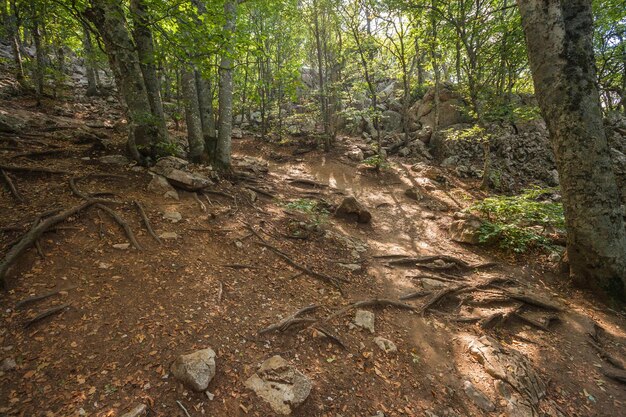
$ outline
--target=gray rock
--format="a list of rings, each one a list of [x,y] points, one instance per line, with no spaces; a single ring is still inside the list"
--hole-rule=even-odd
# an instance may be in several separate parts
[[[160,175],[154,175],[147,187],[148,191],[154,192],[155,194],[162,195],[172,198],[176,200],[180,200],[177,192],[172,185],[168,182],[166,178]]]
[[[392,353],[397,352],[397,347],[394,342],[385,338],[379,336],[374,338],[374,341],[377,346],[386,353]]]
[[[375,330],[375,316],[372,312],[365,310],[357,310],[355,313],[355,317],[354,321],[355,325],[368,330],[373,334]]]
[[[129,164],[130,162],[128,158],[123,155],[107,155],[103,156],[98,159],[101,163],[120,166],[124,166]]]
[[[177,169],[172,169],[168,172],[163,175],[172,186],[183,189],[189,191],[197,191],[208,187],[212,182],[207,178],[184,171]]]
[[[469,216],[466,218],[461,218],[452,222],[449,227],[450,237],[453,241],[471,244],[476,244],[480,243],[480,229],[482,225],[482,221],[474,216]]]
[[[466,380],[464,383],[464,391],[468,396],[478,407],[484,411],[489,412],[494,411],[495,409],[494,403],[481,391],[474,386],[471,382]]]
[[[370,212],[359,202],[352,196],[347,196],[342,202],[335,212],[336,216],[348,219],[357,221],[359,223],[369,223],[372,217]]]
[[[118,244],[113,244],[112,247],[119,250],[125,250],[129,249],[130,245],[129,243],[122,243]]]
[[[360,162],[364,160],[364,154],[362,150],[358,148],[354,148],[347,152],[346,155],[349,159],[354,161],[356,162]]]
[[[402,122],[402,118],[401,114],[395,111],[391,110],[387,110],[382,113],[381,123],[382,125],[382,129],[386,131],[396,131],[400,129]]]
[[[121,416],[122,417],[139,417],[147,415],[148,407],[144,404],[140,404],[136,406],[133,409],[126,413]]]
[[[175,232],[165,232],[161,234],[158,236],[162,239],[167,240],[171,240],[178,239],[179,235]]]
[[[281,357],[277,355],[270,358],[262,363],[258,371],[245,382],[245,386],[253,391],[260,397],[266,401],[277,414],[288,415],[297,407],[304,402],[310,393],[312,387],[312,383],[310,379]]]
[[[215,374],[216,369],[215,360],[216,354],[211,348],[207,348],[188,354],[179,356],[174,362],[171,367],[171,371],[174,376],[190,388],[198,392],[205,391]]]
[[[351,263],[349,264],[343,263],[339,263],[338,265],[343,268],[347,269],[353,272],[358,271],[362,268],[360,264]]]
[[[16,368],[17,364],[14,358],[4,358],[0,363],[0,371],[7,372],[5,371],[10,371]]]
[[[165,156],[167,157],[160,158],[152,169],[152,171],[159,173],[163,172],[167,172],[172,169],[177,169],[181,170],[186,168],[188,166],[189,162],[183,159],[173,156]]]
[[[421,201],[424,197],[422,193],[415,187],[413,187],[406,190],[405,189],[405,194],[407,197],[416,201]]]
[[[175,211],[167,211],[163,213],[163,218],[172,222],[173,223],[177,223],[182,220],[182,216],[179,212]]]

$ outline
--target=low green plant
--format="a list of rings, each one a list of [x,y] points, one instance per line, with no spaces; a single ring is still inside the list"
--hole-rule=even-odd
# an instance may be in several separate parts
[[[522,253],[532,249],[550,250],[554,247],[551,240],[544,232],[549,229],[558,232],[565,232],[565,222],[562,204],[556,202],[541,200],[542,196],[553,193],[554,189],[533,188],[526,190],[522,194],[515,196],[497,196],[487,198],[473,205],[467,210],[477,214],[485,220],[479,231],[479,239],[481,243],[497,244],[500,248],[518,253]]]
[[[389,167],[389,165],[387,161],[378,154],[371,156],[363,160],[363,164],[378,168],[379,169],[384,169]]]
[[[288,209],[297,211],[311,216],[311,219],[314,225],[319,225],[325,222],[330,212],[328,210],[326,206],[317,200],[311,199],[301,198],[284,204],[284,207]]]
[[[180,155],[181,151],[180,147],[177,143],[170,141],[165,142],[160,142],[156,144],[156,150],[158,157],[171,156],[175,156]]]

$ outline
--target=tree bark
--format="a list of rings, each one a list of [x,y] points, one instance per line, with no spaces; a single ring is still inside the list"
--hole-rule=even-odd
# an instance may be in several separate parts
[[[82,39],[84,54],[84,63],[87,81],[87,87],[86,96],[94,96],[98,94],[98,87],[96,77],[96,71],[97,71],[94,60],[94,52],[91,37],[87,23],[83,22],[82,24],[83,30],[83,39]]]
[[[570,264],[570,274],[576,284],[605,290],[615,298],[626,299],[624,291],[626,284],[626,234],[620,206],[620,199],[604,129],[593,54],[592,35],[593,26],[590,0],[517,0],[527,41],[530,61],[537,99],[548,127],[560,177],[566,219],[568,256]]]
[[[36,11],[33,11],[32,22],[32,30],[35,49],[35,55],[36,61],[33,70],[33,77],[37,99],[37,104],[40,104],[42,96],[44,93],[44,83],[45,61],[45,52],[41,40],[41,35],[39,18]]]
[[[135,42],[141,70],[152,115],[159,132],[158,142],[164,143],[168,143],[168,135],[160,90],[160,84],[157,75],[155,60],[154,43],[152,33],[149,27],[149,20],[144,0],[131,0],[130,5],[134,26],[133,37]]]
[[[124,13],[121,4],[107,0],[90,0],[91,7],[84,12],[86,18],[94,24],[103,39],[108,57],[116,77],[116,82],[127,107],[127,112],[129,123],[128,150],[132,157],[140,163],[148,163],[144,156],[148,155],[153,157],[157,154],[155,149],[157,133],[153,123],[151,123],[151,111],[138,58],[127,27]]]
[[[181,78],[181,84],[187,129],[187,133],[189,148],[189,158],[194,162],[204,162],[205,158],[205,153],[204,140],[202,132],[202,126],[194,71],[190,69],[183,70]]]
[[[234,0],[227,0],[224,5],[224,11],[226,19],[224,27],[226,42],[222,56],[219,72],[220,76],[219,87],[219,125],[218,136],[215,159],[216,165],[221,169],[229,170],[231,166],[232,121],[233,117],[232,112],[233,102],[233,54],[234,50],[233,41],[233,36],[236,24],[236,4]]]

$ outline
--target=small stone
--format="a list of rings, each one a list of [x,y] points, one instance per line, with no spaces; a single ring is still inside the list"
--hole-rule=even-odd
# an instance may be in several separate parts
[[[474,216],[467,216],[464,218],[460,218],[451,223],[449,228],[450,234],[450,238],[454,241],[462,243],[475,244],[480,243],[480,230],[482,226],[482,221]],[[455,217],[459,217],[456,214]]]
[[[101,157],[100,156],[99,160],[101,163],[120,166],[124,166],[129,164],[130,162],[127,157],[126,157],[122,155],[106,155]]]
[[[378,347],[386,353],[392,353],[397,352],[397,347],[394,342],[385,338],[381,337],[376,337],[375,336],[374,341]]]
[[[211,401],[215,398],[215,395],[211,393],[211,392],[207,390],[206,392],[205,390],[205,394],[210,402]]]
[[[407,197],[416,201],[421,201],[424,197],[422,193],[421,193],[417,188],[413,187],[406,190],[405,189],[405,194]]]
[[[159,195],[164,195],[169,198],[179,199],[178,193],[177,192],[172,185],[168,182],[166,178],[160,175],[154,175],[147,187],[147,190]]]
[[[359,271],[361,269],[361,265],[359,264],[351,264],[339,263],[338,265],[343,268],[347,269],[353,272]],[[359,257],[358,254],[357,252],[357,257]]]
[[[256,373],[249,378],[245,383],[246,387],[252,390],[260,397],[267,401],[273,410],[277,413],[284,415],[289,415],[297,407],[304,402],[309,395],[312,388],[312,383],[310,379],[280,356],[276,355],[263,362]]]
[[[164,232],[158,236],[162,239],[169,240],[171,240],[178,239],[179,235],[175,232]]]
[[[111,265],[107,263],[101,262],[98,264],[98,268],[101,269],[107,269],[111,268]]]
[[[164,193],[164,197],[168,198],[179,201],[179,195],[177,191],[175,190],[171,190]]]
[[[86,416],[87,414],[85,410],[83,409],[85,408],[80,408],[78,411],[78,415],[82,417],[82,416]]]
[[[241,241],[237,240],[234,243],[237,248],[239,249],[243,248],[243,243]]]
[[[4,358],[0,364],[0,371],[4,372],[14,370],[17,366],[17,364],[14,358]]]
[[[484,393],[479,390],[469,381],[464,381],[464,390],[466,394],[470,397],[478,407],[484,411],[489,412],[494,411],[495,407],[493,403]]]
[[[375,326],[375,316],[372,312],[364,310],[357,310],[355,314],[355,319],[353,323],[360,327],[368,330],[373,334],[375,330],[374,324]]]
[[[177,223],[182,220],[182,216],[179,212],[173,211],[167,211],[163,214],[163,218],[172,222],[173,223]]]
[[[126,413],[121,416],[122,417],[139,417],[147,415],[147,410],[148,410],[147,406],[143,404],[136,405],[133,409]]]
[[[125,250],[129,249],[130,245],[129,243],[121,243],[119,244],[115,244],[111,246],[114,248],[120,250]]]
[[[192,389],[199,392],[206,390],[210,382],[214,378],[216,368],[215,361],[215,353],[211,348],[207,348],[188,354],[179,356],[174,362],[171,367],[171,371],[173,375],[187,386]]]

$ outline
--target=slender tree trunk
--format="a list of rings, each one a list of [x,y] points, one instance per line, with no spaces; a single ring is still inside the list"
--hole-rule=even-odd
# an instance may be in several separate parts
[[[431,59],[435,77],[434,96],[434,122],[433,131],[437,130],[439,125],[440,105],[440,71],[438,59],[437,45],[438,41],[437,21],[434,12],[431,12],[431,28],[432,32],[431,47]],[[433,8],[434,6],[434,0],[433,1]]]
[[[162,101],[160,91],[160,85],[156,70],[154,46],[153,38],[151,30],[148,25],[149,21],[144,0],[131,0],[130,5],[134,26],[133,37],[135,41],[138,56],[141,70],[152,115],[159,132],[158,142],[163,143],[168,143],[168,135]]]
[[[205,158],[205,144],[202,132],[202,125],[197,93],[195,75],[193,70],[189,69],[185,69],[182,74],[181,78],[182,96],[185,112],[185,116],[187,128],[187,135],[189,147],[189,158],[194,162],[204,162]]]
[[[154,158],[156,154],[156,143],[157,131],[151,121],[151,110],[142,75],[138,58],[127,27],[124,12],[120,4],[106,0],[90,0],[91,7],[85,11],[85,15],[95,26],[103,39],[109,60],[116,77],[116,83],[127,107],[127,113],[129,121],[128,149],[132,157],[140,163],[148,163],[144,155]]]
[[[224,30],[226,34],[227,40],[222,57],[220,66],[219,105],[219,122],[218,137],[216,153],[216,164],[222,169],[230,170],[231,162],[232,122],[233,79],[233,60],[234,44],[233,35],[235,30],[236,20],[236,4],[234,0],[227,0],[224,5],[224,11],[226,19]]]
[[[37,97],[37,105],[41,105],[41,99],[44,93],[44,84],[45,62],[45,52],[42,43],[39,18],[34,11],[33,15],[32,24],[33,39],[35,47],[35,51],[36,61],[33,70],[33,79],[35,83],[35,89]]]
[[[216,134],[213,107],[213,94],[210,82],[208,78],[203,77],[200,71],[195,71],[195,79],[198,97],[198,101],[202,128],[203,137],[205,144],[205,151],[210,159],[214,158],[216,142]]]
[[[16,79],[21,86],[24,86],[25,78],[22,58],[21,53],[21,47],[19,39],[19,29],[17,19],[17,13],[16,6],[14,1],[10,1],[8,15],[8,23],[7,27],[9,32],[9,41],[10,39],[16,70]]]
[[[82,40],[84,53],[84,62],[87,81],[87,87],[86,96],[94,96],[98,94],[98,87],[96,77],[96,71],[94,63],[94,52],[91,37],[87,23],[83,22],[82,24],[83,30],[83,36]]]
[[[313,1],[314,15],[314,34],[316,45],[316,49],[318,72],[319,93],[320,111],[323,119],[324,139],[324,149],[326,152],[330,151],[330,138],[328,114],[326,95],[326,91],[324,71],[324,64],[322,50],[322,44],[319,20],[319,3],[315,0]]]
[[[604,129],[595,69],[592,40],[593,21],[590,0],[516,0],[521,12],[537,99],[548,127],[560,176],[566,220],[568,256],[570,264],[570,275],[577,284],[603,289],[616,298],[626,299],[624,291],[626,284],[626,237],[620,204],[620,199]]]

